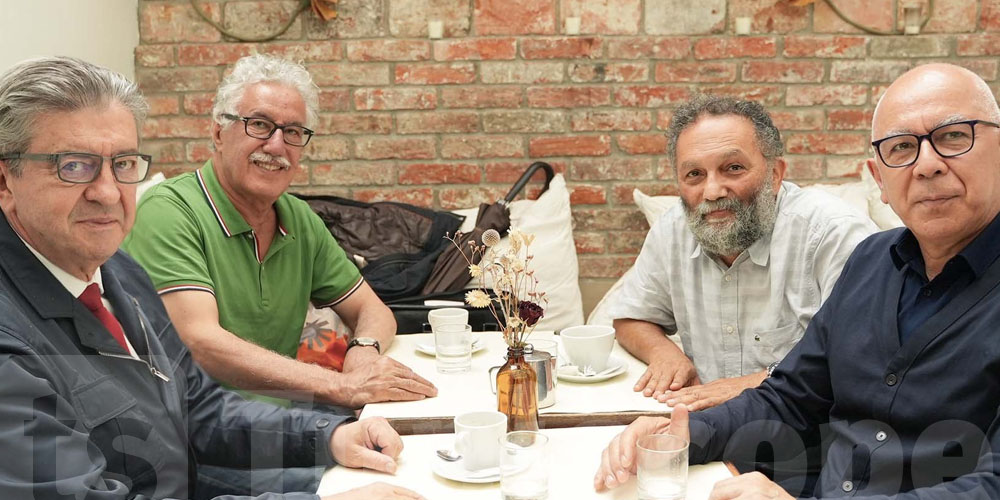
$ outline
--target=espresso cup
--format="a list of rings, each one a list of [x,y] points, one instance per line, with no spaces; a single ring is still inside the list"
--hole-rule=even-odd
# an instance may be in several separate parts
[[[609,356],[613,347],[615,338],[615,331],[613,327],[596,325],[582,325],[568,328],[561,330],[560,335],[562,346],[570,362],[580,370],[589,366],[594,372],[600,372],[606,369]]]
[[[500,446],[501,438],[506,435],[507,425],[507,415],[496,411],[479,411],[461,414],[454,418],[455,436],[455,448],[463,457],[463,465],[466,470],[473,471],[499,466]]]
[[[428,322],[431,327],[431,332],[440,325],[449,324],[458,324],[463,325],[468,324],[469,315],[469,311],[466,309],[454,307],[441,308],[433,309],[428,312]]]

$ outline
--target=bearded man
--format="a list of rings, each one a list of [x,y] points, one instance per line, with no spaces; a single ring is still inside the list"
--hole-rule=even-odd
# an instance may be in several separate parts
[[[766,110],[757,103],[724,97],[699,96],[677,108],[668,131],[668,153],[674,166],[682,203],[664,213],[650,231],[638,258],[611,312],[619,344],[649,365],[633,388],[672,406],[683,403],[693,410],[715,406],[761,383],[802,336],[810,320],[830,292],[854,246],[878,229],[871,221],[834,196],[815,191],[805,191],[783,179],[786,170],[780,134]],[[684,350],[680,349],[667,335],[678,335]]]

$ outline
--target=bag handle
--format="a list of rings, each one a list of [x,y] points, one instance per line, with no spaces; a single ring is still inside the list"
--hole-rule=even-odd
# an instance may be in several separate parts
[[[537,170],[543,169],[545,173],[545,181],[542,193],[547,191],[554,176],[554,170],[552,166],[545,162],[540,161],[532,163],[516,182],[511,189],[505,196],[502,201],[505,205],[513,201],[516,196],[522,191],[524,187],[530,180]]]

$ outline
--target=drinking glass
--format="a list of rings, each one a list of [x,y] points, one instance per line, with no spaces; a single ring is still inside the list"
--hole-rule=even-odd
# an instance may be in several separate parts
[[[501,440],[500,463],[502,500],[544,500],[548,498],[548,466],[545,453],[548,437],[536,431],[516,431],[507,433]]]
[[[683,500],[686,496],[686,487],[688,468],[688,443],[685,439],[669,434],[655,434],[642,437],[638,440],[637,454],[638,500]]]
[[[471,370],[471,358],[472,344],[471,326],[466,324],[438,324],[433,329],[435,340],[436,366],[438,372],[445,373],[465,372]]]

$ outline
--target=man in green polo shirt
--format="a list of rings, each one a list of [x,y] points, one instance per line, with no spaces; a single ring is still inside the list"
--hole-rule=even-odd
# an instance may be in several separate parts
[[[175,326],[196,360],[215,378],[233,387],[296,399],[356,408],[371,402],[421,399],[437,395],[434,385],[382,353],[392,341],[396,327],[392,314],[371,289],[320,220],[304,202],[284,193],[299,170],[299,159],[313,132],[307,127],[317,120],[318,92],[307,71],[298,64],[270,56],[256,55],[241,59],[219,87],[213,109],[213,157],[200,170],[169,179],[149,189],[139,204],[135,226],[122,247],[146,268],[162,298]],[[331,307],[356,334],[349,344],[342,373],[294,360],[309,301],[319,307]]]

